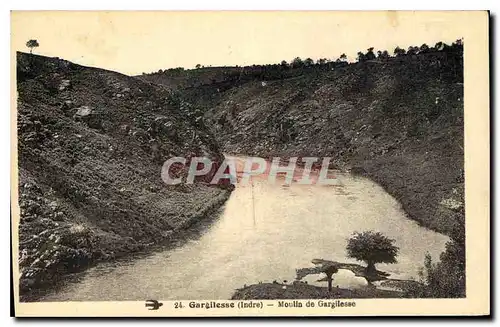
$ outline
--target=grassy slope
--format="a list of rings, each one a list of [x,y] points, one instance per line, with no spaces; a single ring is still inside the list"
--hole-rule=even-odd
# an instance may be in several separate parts
[[[44,285],[51,285],[63,274],[80,269],[99,260],[107,260],[166,241],[179,230],[202,218],[221,205],[228,197],[229,191],[199,183],[195,185],[165,186],[159,175],[163,161],[172,156],[207,155],[220,161],[221,154],[210,133],[205,129],[189,122],[176,106],[168,105],[165,99],[169,95],[161,88],[118,73],[80,66],[58,59],[17,53],[18,107],[19,193],[21,213],[20,228],[20,247],[21,293],[29,295]],[[76,112],[83,106],[91,107],[93,113],[85,117],[77,117]]]

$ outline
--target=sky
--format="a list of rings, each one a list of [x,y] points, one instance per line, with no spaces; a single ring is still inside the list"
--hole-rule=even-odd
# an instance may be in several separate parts
[[[450,43],[464,35],[468,12],[396,12],[392,11],[370,12],[339,12],[331,11],[281,12],[277,11],[245,12],[216,11],[208,12],[182,12],[150,11],[135,12],[115,11],[110,12],[16,11],[11,13],[11,46],[13,51],[29,51],[25,43],[30,39],[37,39],[40,45],[33,53],[62,58],[83,65],[103,68],[131,75],[177,67],[192,68],[197,64],[208,66],[224,66],[278,63],[284,60],[289,62],[296,57],[317,59],[322,58],[336,59],[345,52],[350,60],[354,60],[357,52],[371,47],[392,52],[396,46],[405,47],[426,43],[431,46],[440,41]]]

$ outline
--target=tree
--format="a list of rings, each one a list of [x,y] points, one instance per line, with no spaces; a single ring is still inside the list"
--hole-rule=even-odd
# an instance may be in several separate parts
[[[301,58],[299,57],[295,57],[297,58],[294,58],[291,64],[292,67],[301,67],[303,64],[303,62]]]
[[[399,57],[405,55],[406,51],[398,46],[397,46],[394,51],[394,55],[397,57]]]
[[[328,291],[331,292],[332,292],[332,290],[333,274],[337,273],[339,269],[334,265],[325,265],[322,272],[326,275],[326,280],[328,284]]]
[[[417,46],[410,46],[407,51],[407,55],[416,55],[419,51],[419,47]]]
[[[366,271],[368,275],[376,273],[375,264],[378,263],[397,263],[396,257],[400,249],[394,245],[395,240],[386,237],[379,232],[367,231],[361,233],[356,232],[348,241],[346,249],[347,249],[347,256],[367,263]]]
[[[436,43],[434,48],[435,48],[436,51],[442,51],[445,47],[447,45],[442,42],[440,41]]]
[[[301,268],[296,270],[297,274],[297,280],[300,280],[306,276],[311,274],[315,275],[316,274],[324,274],[327,276],[316,281],[323,282],[328,281],[328,291],[331,292],[332,290],[333,278],[333,274],[337,273],[341,269],[350,269],[342,263],[332,261],[320,259],[315,259],[311,262],[317,266],[313,267]],[[346,265],[352,265],[351,263]]]
[[[342,61],[347,61],[347,57],[345,53],[344,53],[338,58]]]
[[[390,57],[388,51],[386,50],[382,51],[378,50],[380,51],[377,51],[377,57],[382,60],[386,60]]]
[[[361,52],[358,52],[357,55],[358,62],[361,62],[366,60],[366,59],[365,55]]]
[[[430,49],[428,45],[424,43],[424,45],[423,43],[420,47],[420,53],[426,53],[430,51]]]
[[[33,49],[34,48],[39,47],[39,45],[38,41],[34,39],[30,39],[26,44],[27,47],[30,48],[30,54],[32,53]]]
[[[433,262],[430,254],[426,254],[424,262],[424,266],[419,273],[420,279],[420,283],[408,285],[405,290],[407,297],[446,298],[461,298],[465,297],[465,249],[461,241],[452,240],[446,244],[446,250],[440,256],[440,260],[436,263]]]
[[[201,64],[198,64],[194,67],[197,69],[201,68]]]
[[[305,59],[303,63],[304,63],[304,66],[309,67],[314,65],[314,63],[313,59],[309,58]]]
[[[280,64],[282,66],[280,67],[287,68],[288,67],[288,63],[284,60],[282,60]]]
[[[365,55],[365,59],[368,60],[374,60],[376,57],[373,51],[374,49],[375,48],[371,47],[367,49],[367,53]]]
[[[451,51],[457,54],[463,54],[463,40],[461,39],[459,39],[452,43],[451,47]]]

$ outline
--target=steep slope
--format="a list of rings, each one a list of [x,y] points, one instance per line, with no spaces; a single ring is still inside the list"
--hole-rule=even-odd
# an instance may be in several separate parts
[[[342,62],[330,62],[305,66],[273,65],[239,67],[220,67],[190,70],[166,70],[162,72],[142,75],[141,79],[174,88],[178,96],[194,105],[191,110],[203,115],[225,152],[269,157],[274,156],[331,156],[339,167],[367,175],[382,185],[400,201],[410,217],[425,226],[459,239],[463,239],[463,183],[464,179],[463,158],[463,43],[459,40],[450,46],[439,42],[436,47],[411,54],[380,58],[349,64]],[[198,77],[199,86],[191,81],[194,75]]]
[[[444,82],[429,76],[408,73],[408,67],[365,63],[334,74],[326,74],[322,79],[310,79],[306,76],[293,80],[271,82],[266,86],[256,83],[230,91],[209,115],[217,126],[216,130],[226,151],[267,156],[332,156],[340,166],[361,167],[366,173],[399,199],[412,218],[433,229],[450,235],[464,224],[462,219],[451,212],[435,213],[442,207],[440,203],[449,198],[459,198],[463,191],[463,90],[461,84]]]
[[[409,217],[426,227],[448,235],[453,239],[439,258],[441,262],[431,267],[433,277],[428,289],[417,292],[419,296],[444,297],[465,297],[465,249],[463,115],[463,43],[459,40],[450,46],[439,44],[434,48],[420,53],[368,60],[346,65],[314,65],[300,68],[271,66],[265,74],[258,74],[244,80],[231,78],[205,85],[177,90],[184,99],[195,104],[213,130],[225,152],[266,157],[303,157],[307,156],[332,157],[338,167],[369,177],[381,185],[398,200]]]
[[[21,209],[19,258],[21,294],[31,295],[42,286],[55,283],[62,274],[80,269],[99,260],[107,260],[169,240],[178,231],[203,218],[222,205],[231,191],[221,186],[210,186],[202,180],[193,185],[166,186],[161,179],[161,168],[164,161],[173,156],[207,156],[218,162],[222,159],[222,154],[209,131],[183,111],[184,103],[174,100],[165,89],[115,72],[80,66],[60,59],[17,53],[19,188],[19,204]]]
[[[430,228],[456,238],[463,238],[463,92],[461,59],[454,56],[436,61],[425,54],[408,58],[391,58],[385,61],[371,61],[352,64],[332,70],[323,70],[313,67],[294,78],[271,80],[264,83],[253,81],[219,92],[213,91],[212,101],[197,104],[204,108],[205,115],[225,152],[251,154],[265,157],[278,156],[330,156],[340,168],[351,169],[370,177],[383,186],[400,201],[411,218]],[[184,97],[195,103],[198,95],[190,90],[184,90]]]
[[[239,75],[241,68],[235,67],[205,67],[196,69],[186,70],[182,68],[175,68],[157,71],[153,73],[138,75],[139,79],[161,85],[169,89],[182,89],[220,82],[227,80],[229,76]]]

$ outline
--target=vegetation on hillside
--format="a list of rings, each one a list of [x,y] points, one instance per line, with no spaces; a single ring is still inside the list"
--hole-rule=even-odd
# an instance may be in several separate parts
[[[413,46],[407,49],[395,48],[391,57],[387,51],[370,48],[358,54],[359,62],[349,63],[344,60],[323,60],[314,64],[306,64],[298,57],[289,64],[260,65],[245,67],[215,67],[188,71],[184,76],[199,77],[199,84],[181,83],[171,84],[183,98],[204,114],[206,126],[212,129],[225,152],[269,157],[306,156],[333,157],[339,169],[347,169],[370,178],[382,186],[401,203],[408,216],[422,225],[450,236],[451,240],[439,263],[433,264],[435,274],[445,278],[451,274],[454,287],[446,286],[448,296],[463,296],[465,289],[465,269],[464,246],[465,242],[464,195],[463,103],[463,41],[458,40],[450,45],[440,42],[433,46]],[[154,75],[157,83],[168,84],[168,74]],[[429,292],[439,290],[429,282]],[[149,80],[151,75],[140,77]]]
[[[162,88],[118,73],[80,66],[64,60],[22,53],[18,53],[17,58],[19,190],[19,202],[21,213],[19,229],[20,292],[27,300],[45,285],[53,286],[64,274],[82,269],[100,260],[108,260],[170,240],[176,233],[211,213],[227,199],[230,191],[209,185],[203,180],[198,180],[196,185],[164,185],[160,173],[164,160],[173,156],[208,156],[216,162],[221,162],[222,154],[209,129],[182,114],[186,103],[173,100],[171,94]]]
[[[290,78],[308,74],[312,71],[329,71],[348,66],[347,56],[344,52],[337,58],[320,58],[315,61],[310,58],[303,59],[299,57],[293,58],[289,64],[286,60],[273,64],[226,67],[216,67],[196,65],[196,69],[192,70],[181,67],[165,69],[161,69],[156,72],[141,74],[140,78],[172,88],[179,89],[198,87],[209,84],[218,84],[219,91],[239,85],[249,81],[258,80],[276,80]],[[449,45],[440,41],[433,46],[429,46],[425,43],[420,46],[410,46],[407,50],[396,47],[392,52],[387,50],[378,50],[375,54],[375,47],[370,47],[365,52],[361,51],[357,52],[356,62],[362,62],[370,61],[381,63],[397,58],[397,61],[406,60],[418,60],[429,61],[439,66],[444,65],[450,65],[449,60],[454,60],[453,64],[459,72],[462,64],[461,56],[463,49],[463,41],[459,39]]]
[[[440,255],[438,263],[433,261],[430,255],[426,255],[424,266],[420,274],[420,283],[409,285],[405,288],[405,296],[410,297],[443,298],[447,298],[451,297],[462,298],[466,296],[465,287],[465,245],[455,241],[446,244],[446,250]]]

